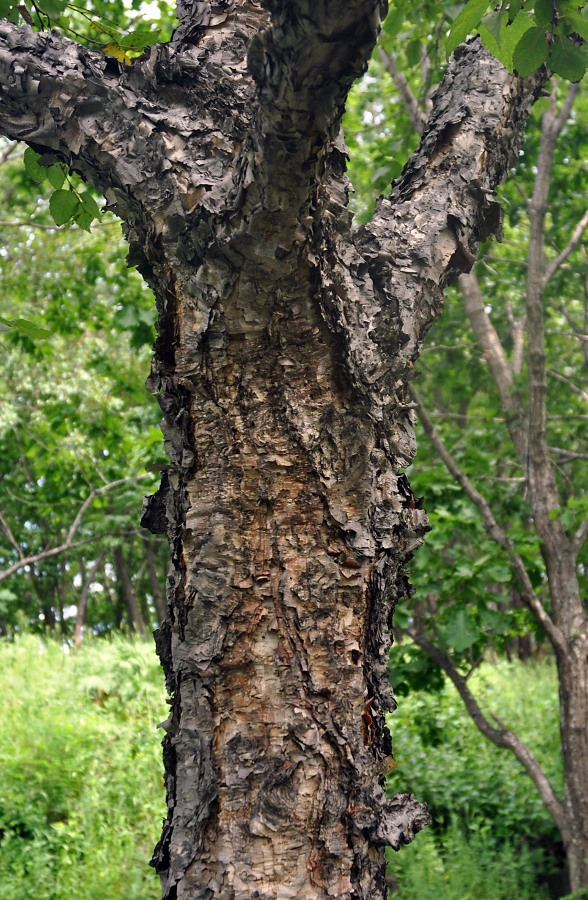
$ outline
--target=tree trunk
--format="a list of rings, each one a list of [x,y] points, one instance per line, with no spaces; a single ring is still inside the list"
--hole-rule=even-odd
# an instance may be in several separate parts
[[[83,638],[83,634],[86,618],[90,587],[104,559],[105,553],[106,552],[102,551],[92,566],[87,577],[85,577],[84,569],[81,565],[81,571],[84,578],[77,607],[74,631],[74,644],[76,647],[81,645]]]
[[[161,589],[157,569],[155,547],[153,540],[145,540],[145,548],[150,588],[153,598],[155,606],[158,624],[160,627],[166,619],[166,604]]]
[[[119,586],[120,595],[124,601],[131,630],[139,634],[143,635],[145,631],[145,627],[138,604],[136,595],[131,583],[122,548],[119,544],[115,548],[113,554],[113,560]]]
[[[403,567],[421,541],[427,523],[401,470],[411,462],[415,449],[408,381],[425,332],[441,308],[443,286],[471,267],[478,242],[500,223],[492,191],[511,165],[539,79],[514,79],[476,43],[461,49],[451,64],[419,149],[369,225],[354,233],[346,205],[345,148],[338,130],[346,94],[371,54],[382,12],[380,0],[334,0],[327,8],[302,0],[286,4],[248,0],[180,1],[179,26],[170,45],[154,48],[127,70],[118,63],[58,37],[0,24],[1,130],[67,162],[105,192],[109,205],[125,220],[130,256],[155,292],[159,311],[158,336],[149,387],[159,398],[170,465],[159,492],[147,501],[143,524],[169,536],[173,562],[168,584],[169,615],[156,636],[173,702],[164,745],[169,816],[154,858],[166,900],[374,899],[386,895],[384,848],[408,842],[429,818],[411,794],[387,799],[382,780],[394,761],[384,713],[395,706],[387,671],[393,609],[408,589]]]

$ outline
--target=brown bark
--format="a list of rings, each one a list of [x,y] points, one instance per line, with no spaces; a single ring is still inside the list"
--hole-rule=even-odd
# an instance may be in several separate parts
[[[427,821],[427,811],[409,794],[387,799],[381,780],[391,761],[391,743],[383,715],[394,703],[387,670],[393,608],[408,589],[403,566],[421,541],[427,523],[399,469],[411,462],[415,448],[407,381],[425,332],[442,307],[442,287],[472,265],[477,245],[500,221],[492,191],[508,169],[540,79],[513,79],[476,42],[455,54],[419,148],[371,224],[354,234],[346,204],[345,149],[339,135],[341,111],[352,79],[363,71],[379,29],[380,0],[341,0],[328,4],[220,0],[216,4],[185,0],[177,5],[180,25],[170,46],[156,47],[128,69],[60,38],[0,24],[1,130],[67,162],[101,189],[125,223],[131,257],[156,293],[160,321],[149,387],[159,398],[170,465],[157,495],[147,501],[143,522],[157,532],[167,531],[173,556],[167,591],[171,613],[156,637],[174,706],[165,727],[168,818],[154,858],[166,899],[199,900],[210,897],[369,900],[386,895],[384,846],[407,843]]]

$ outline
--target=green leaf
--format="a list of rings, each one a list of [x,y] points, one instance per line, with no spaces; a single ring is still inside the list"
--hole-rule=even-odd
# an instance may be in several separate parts
[[[566,37],[558,33],[551,49],[551,53],[547,62],[552,71],[561,76],[573,82],[579,82],[584,75],[588,62],[588,52],[586,46],[578,46]]]
[[[392,6],[386,17],[384,24],[384,33],[389,37],[394,37],[398,32],[404,20],[405,14],[405,9],[401,6]]]
[[[30,339],[35,340],[47,339],[52,337],[52,332],[28,320],[20,318],[11,320],[0,317],[0,325],[6,326],[4,330],[9,329],[15,330],[23,334]]]
[[[91,224],[94,220],[95,217],[88,213],[80,209],[75,215],[74,220],[77,225],[84,230],[89,233],[91,232]]]
[[[421,41],[417,39],[413,39],[407,44],[406,51],[407,62],[409,66],[414,66],[420,61],[421,55]]]
[[[11,6],[14,4],[9,0],[0,0],[0,18],[7,18],[10,12]]]
[[[511,24],[507,24],[503,16],[501,27],[501,39],[499,44],[484,23],[480,23],[480,36],[487,49],[512,71],[513,67],[513,54],[515,49],[524,33],[534,25],[532,17],[525,12],[519,12]]]
[[[39,8],[51,18],[57,18],[64,10],[67,4],[67,0],[42,0],[38,4]]]
[[[551,26],[554,19],[554,11],[553,0],[535,0],[534,11],[535,21],[538,26]]]
[[[574,33],[574,32],[581,36],[585,41],[588,41],[588,20],[582,15],[577,12],[573,12],[568,13],[560,20],[564,30],[567,34]]]
[[[524,4],[525,0],[513,0],[509,4],[508,23],[506,24],[511,24],[519,13],[521,9]]]
[[[70,221],[74,216],[79,205],[78,197],[72,191],[64,190],[57,190],[51,195],[49,207],[51,215],[57,225],[61,225]]]
[[[545,36],[544,29],[540,27],[530,27],[523,35],[514,49],[513,58],[513,64],[521,77],[526,77],[536,70],[544,63],[548,56],[549,48]]]
[[[477,639],[479,633],[477,629],[473,628],[465,611],[463,608],[458,610],[456,614],[447,626],[445,636],[448,643],[456,652],[460,652],[470,647]]]
[[[561,511],[560,508],[554,508],[549,511],[548,517],[550,521],[553,521],[558,518],[559,515]]]
[[[503,9],[499,9],[501,10],[489,12],[482,20],[482,22],[495,39],[499,47],[500,46],[501,40],[501,30]]]
[[[80,202],[85,213],[92,216],[92,218],[98,218],[101,214],[100,208],[91,193],[86,191],[79,196]]]
[[[155,43],[161,40],[161,30],[150,28],[139,28],[119,39],[119,43],[120,47],[133,50],[142,50],[146,47]],[[401,22],[404,15],[402,10],[400,16]]]
[[[39,165],[38,161],[41,155],[28,146],[23,155],[23,159],[26,171],[30,178],[37,183],[43,182],[48,176],[48,169]]]
[[[56,190],[61,188],[65,180],[65,171],[62,165],[58,164],[54,164],[47,169],[47,177],[51,184]]]
[[[447,42],[447,56],[449,56],[456,48],[480,22],[489,5],[488,0],[470,0],[454,21]]]

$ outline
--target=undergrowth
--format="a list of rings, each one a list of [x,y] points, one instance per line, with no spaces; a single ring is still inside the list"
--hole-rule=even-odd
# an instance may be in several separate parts
[[[160,668],[151,645],[119,638],[90,644],[73,653],[56,642],[25,635],[0,643],[0,772],[0,879],[2,900],[156,900],[160,895],[158,878],[148,864],[165,813],[161,758],[161,732],[154,726],[167,716]]]

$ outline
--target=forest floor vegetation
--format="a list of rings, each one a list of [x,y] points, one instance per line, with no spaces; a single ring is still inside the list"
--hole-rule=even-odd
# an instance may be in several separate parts
[[[148,864],[165,812],[160,743],[162,734],[155,726],[167,716],[161,670],[151,642],[118,637],[90,642],[74,651],[56,641],[26,634],[0,640],[0,771],[0,879],[3,900],[155,900],[159,895],[158,877]],[[393,900],[539,900],[550,897],[549,884],[563,857],[554,827],[522,768],[512,756],[482,740],[450,685],[440,693],[414,692],[399,699],[399,709],[390,720],[398,766],[388,781],[390,793],[411,790],[430,805],[434,823],[398,854],[391,853],[390,875],[396,884]],[[556,678],[550,663],[483,665],[475,676],[489,706],[520,731],[543,762],[558,788],[561,782]]]

